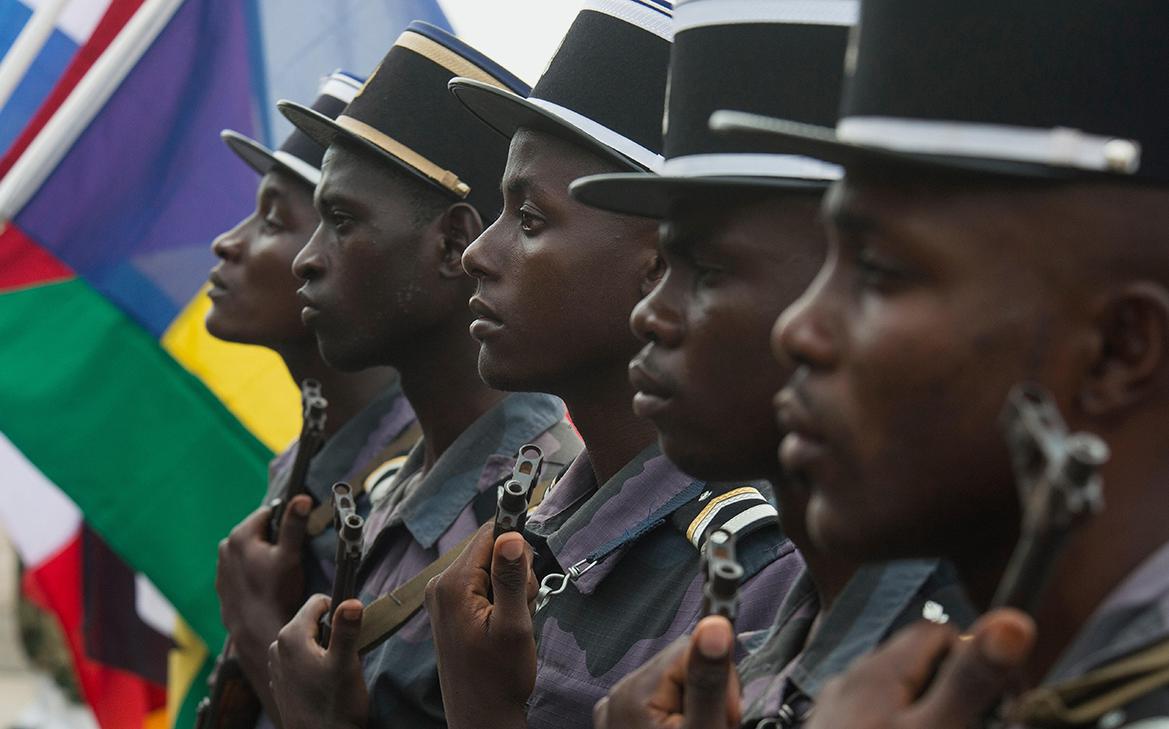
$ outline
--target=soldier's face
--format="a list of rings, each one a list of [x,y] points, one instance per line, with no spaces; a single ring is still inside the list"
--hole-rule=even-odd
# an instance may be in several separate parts
[[[826,262],[810,288],[778,321],[771,340],[778,359],[795,364],[796,372],[775,402],[782,426],[788,431],[780,447],[783,467],[807,479],[812,488],[807,515],[809,533],[818,546],[855,559],[943,555],[958,559],[977,559],[977,551],[1012,541],[1018,524],[1017,498],[998,418],[1010,387],[1026,378],[1048,386],[1067,406],[1069,341],[1059,297],[1052,294],[1039,258],[1058,254],[1059,240],[1044,240],[1045,221],[1033,219],[1014,194],[849,179],[835,187],[825,199],[830,239]]]
[[[628,325],[629,314],[643,294],[644,275],[655,259],[655,225],[649,221],[605,213],[579,203],[569,196],[568,185],[578,177],[612,170],[609,164],[576,146],[549,135],[521,130],[513,139],[503,180],[504,206],[501,215],[463,254],[464,269],[477,280],[477,290],[469,305],[476,318],[469,331],[480,344],[479,370],[483,380],[496,389],[544,391],[559,394],[623,365],[639,346]]]
[[[779,434],[770,399],[786,380],[791,368],[777,364],[769,353],[768,336],[775,317],[807,287],[824,256],[824,234],[818,220],[818,195],[787,193],[743,203],[730,196],[717,200],[683,201],[661,227],[660,250],[668,266],[664,279],[635,309],[630,324],[645,346],[630,364],[630,379],[636,389],[634,411],[654,422],[665,454],[691,475],[715,480],[776,478]]]
[[[275,169],[263,177],[258,188],[255,211],[233,228],[216,238],[211,249],[220,260],[208,277],[211,283],[208,295],[212,303],[205,322],[209,332],[219,339],[280,349],[298,343],[311,342],[312,336],[302,323],[296,291],[300,284],[292,272],[292,261],[310,238],[319,221],[313,205],[311,188],[304,181]]]
[[[423,233],[413,220],[413,212],[399,180],[385,163],[348,148],[333,146],[329,148],[314,199],[322,222],[294,263],[294,273],[305,282],[300,291],[303,321],[315,332],[323,356],[330,365],[348,371],[394,362],[396,353],[409,346],[409,340],[441,315],[429,300],[435,283],[421,274],[440,250],[430,250],[422,243]]]

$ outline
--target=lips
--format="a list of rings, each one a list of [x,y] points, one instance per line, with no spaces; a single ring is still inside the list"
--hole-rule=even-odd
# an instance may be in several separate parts
[[[806,372],[797,372],[788,385],[775,396],[773,402],[779,427],[785,434],[779,448],[778,457],[785,469],[797,473],[806,471],[825,459],[828,455],[828,444],[821,430],[812,416],[807,404],[807,395],[800,389]]]
[[[478,295],[471,297],[468,303],[469,308],[476,318],[470,325],[469,329],[471,336],[477,340],[481,341],[502,329],[503,323],[499,316],[491,306]]]
[[[228,287],[219,272],[219,266],[209,271],[208,280],[212,288],[208,291],[208,295],[213,297],[221,295],[228,291]]]
[[[304,324],[309,325],[319,316],[320,310],[316,302],[306,291],[306,286],[302,286],[297,292],[297,296],[303,306],[301,313],[301,319]]]
[[[631,383],[637,390],[633,399],[633,410],[638,416],[651,419],[659,415],[665,410],[674,394],[673,390],[649,358],[649,345],[629,363],[629,378]]]

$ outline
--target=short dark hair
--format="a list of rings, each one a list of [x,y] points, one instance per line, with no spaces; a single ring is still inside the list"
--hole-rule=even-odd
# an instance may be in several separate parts
[[[373,161],[384,169],[393,180],[398,192],[407,202],[411,210],[411,222],[417,228],[422,228],[444,212],[456,201],[446,193],[427,183],[378,154],[374,154],[364,145],[339,136],[333,144],[350,153]]]

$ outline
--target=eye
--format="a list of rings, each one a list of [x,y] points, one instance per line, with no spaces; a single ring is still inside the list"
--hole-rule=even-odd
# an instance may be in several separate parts
[[[519,209],[517,214],[521,230],[527,235],[536,235],[545,223],[544,218],[533,208],[528,204],[524,203]]]
[[[327,215],[329,221],[337,232],[342,234],[347,232],[352,228],[355,223],[355,218],[343,210],[338,208],[329,208]]]
[[[277,216],[271,215],[266,217],[262,220],[261,229],[265,235],[276,235],[285,229],[285,227]]]
[[[861,244],[856,251],[855,258],[859,281],[862,286],[875,289],[890,289],[906,282],[909,277],[908,271],[888,257],[880,253],[870,246]]]

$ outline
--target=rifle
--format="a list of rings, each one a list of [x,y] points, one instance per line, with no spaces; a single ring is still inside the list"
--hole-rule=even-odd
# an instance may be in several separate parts
[[[702,611],[703,616],[720,615],[734,623],[738,612],[738,589],[745,570],[736,558],[735,542],[733,534],[723,529],[716,529],[711,533],[706,542],[703,562],[704,572]]]
[[[321,618],[317,639],[319,645],[327,648],[331,636],[332,616],[341,603],[356,596],[356,577],[362,554],[362,540],[365,520],[357,512],[351,488],[348,484],[340,482],[333,485],[334,515],[334,524],[338,537],[336,556],[336,565],[330,609]]]
[[[229,636],[208,681],[210,689],[209,695],[201,700],[197,708],[194,729],[254,729],[262,709],[259,699],[249,683],[236,656]],[[267,504],[272,511],[267,530],[268,541],[274,544],[278,541],[279,529],[287,505],[294,496],[308,492],[307,479],[309,465],[324,441],[325,412],[328,403],[322,395],[320,382],[306,378],[302,383],[303,422],[294,462],[283,490]]]
[[[320,383],[314,379],[306,379],[302,383],[303,424],[294,461],[283,490],[268,503],[272,511],[268,529],[268,542],[277,543],[280,526],[287,506],[293,497],[302,494],[308,493],[307,476],[310,463],[323,443],[328,401],[322,396]]]
[[[511,478],[499,487],[497,498],[497,510],[494,525],[494,539],[510,531],[522,531],[525,524],[532,491],[538,480],[543,461],[543,454],[540,448],[528,443],[519,449]]]
[[[1022,504],[1022,526],[1021,535],[993,599],[992,608],[1010,606],[1033,614],[1069,535],[1104,507],[1099,470],[1109,459],[1109,448],[1097,435],[1081,432],[1068,434],[1066,426],[1050,395],[1036,384],[1023,384],[1012,389],[1001,419]]]

